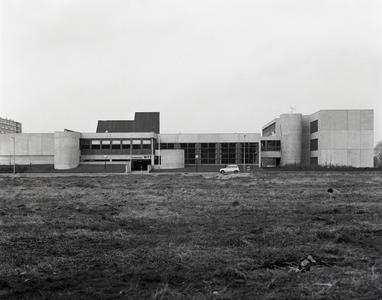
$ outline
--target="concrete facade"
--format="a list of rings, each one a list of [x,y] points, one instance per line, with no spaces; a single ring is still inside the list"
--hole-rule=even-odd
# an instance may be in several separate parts
[[[80,152],[79,141],[81,134],[74,132],[54,132],[54,165],[55,169],[69,169],[78,167],[80,159]]]
[[[274,136],[281,138],[282,150],[280,154],[281,165],[295,164],[308,165],[312,164],[323,165],[348,166],[364,168],[367,167],[373,167],[373,152],[374,142],[373,140],[374,128],[373,110],[321,110],[311,115],[292,114],[282,115],[263,126],[263,133],[270,127],[275,128]]]
[[[263,126],[262,135],[258,133],[178,134],[160,134],[153,132],[108,132],[86,133],[68,131],[39,134],[0,134],[0,165],[23,164],[54,164],[55,169],[68,169],[75,168],[80,164],[125,164],[136,170],[181,168],[188,165],[222,165],[233,164],[266,167],[284,166],[292,164],[303,165],[331,165],[361,167],[373,167],[374,127],[373,110],[321,110],[311,115],[293,114],[284,114]]]
[[[281,143],[282,147],[281,156],[281,161],[283,165],[290,164],[301,164],[302,158],[302,114],[284,114],[280,116],[280,125],[279,129],[281,134]]]
[[[156,155],[161,157],[160,168],[163,169],[172,169],[183,168],[185,167],[184,160],[184,150],[178,149],[174,149],[172,150],[158,150],[156,151]],[[157,170],[160,167],[156,167]]]
[[[216,143],[245,143],[243,142],[250,143],[248,142],[258,143],[260,140],[260,133],[244,133],[210,134],[183,134],[159,134],[160,143]]]
[[[318,131],[311,134],[311,139],[318,139],[318,149],[312,153],[312,156],[317,156],[319,165],[339,165],[361,167],[373,167],[373,154],[374,142],[373,138],[374,132],[373,127],[374,119],[372,110],[322,110],[312,115],[310,119],[318,121]]]
[[[6,134],[0,135],[0,165],[9,165],[14,163],[26,165],[31,164],[54,164],[54,134],[48,133],[43,134]]]

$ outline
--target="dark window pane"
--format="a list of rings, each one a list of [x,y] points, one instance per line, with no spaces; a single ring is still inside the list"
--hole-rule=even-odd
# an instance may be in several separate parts
[[[310,133],[313,133],[318,131],[318,120],[316,120],[310,123]]]
[[[318,165],[318,157],[311,157],[310,160],[310,164],[313,165]]]
[[[318,139],[314,139],[310,140],[310,151],[313,151],[318,150]]]

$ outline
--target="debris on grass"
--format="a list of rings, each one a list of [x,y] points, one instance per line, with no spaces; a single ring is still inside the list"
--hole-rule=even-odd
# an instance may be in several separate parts
[[[338,190],[333,188],[329,188],[328,190],[327,188],[327,192],[329,196],[329,197],[334,199],[341,195],[341,192]]]

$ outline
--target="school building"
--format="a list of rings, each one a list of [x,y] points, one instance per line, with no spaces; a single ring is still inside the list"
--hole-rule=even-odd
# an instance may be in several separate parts
[[[160,134],[160,112],[136,112],[134,120],[99,120],[96,131],[92,133],[84,133],[67,130],[53,133],[28,133],[0,134],[0,165],[8,165],[53,164],[56,169],[68,169],[75,168],[82,164],[126,164],[134,170],[172,169],[201,165],[222,165],[233,164],[263,168],[290,165],[328,165],[349,166],[361,168],[373,167],[374,127],[373,110],[321,110],[308,116],[296,113],[283,114],[263,126],[261,133],[175,134]]]

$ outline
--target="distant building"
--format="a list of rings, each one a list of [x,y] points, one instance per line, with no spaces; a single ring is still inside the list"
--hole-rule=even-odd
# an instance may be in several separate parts
[[[9,164],[14,154],[16,164],[54,164],[56,169],[71,169],[83,164],[130,164],[133,170],[182,168],[186,166],[215,165],[237,164],[243,167],[273,167],[291,165],[329,165],[348,166],[360,168],[373,167],[373,135],[374,131],[373,110],[321,110],[311,115],[304,115],[296,113],[284,114],[263,126],[262,133],[168,134],[160,134],[159,112],[136,113],[135,120],[99,121],[96,132],[92,133],[85,133],[69,131],[41,134],[21,134],[12,139],[5,135],[0,136],[0,165]]]
[[[21,133],[22,131],[22,127],[21,123],[8,119],[0,118],[0,134],[9,133]]]

